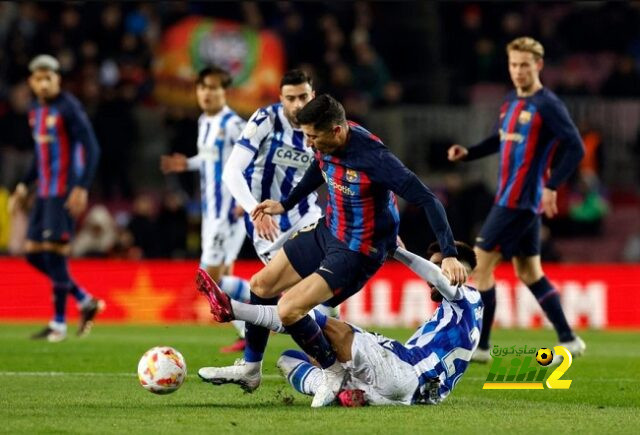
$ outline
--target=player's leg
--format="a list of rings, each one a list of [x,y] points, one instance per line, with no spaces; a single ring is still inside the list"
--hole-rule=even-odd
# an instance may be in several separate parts
[[[529,215],[518,210],[513,210],[494,205],[491,210],[477,238],[474,248],[477,258],[477,266],[473,274],[474,280],[481,295],[484,305],[482,329],[478,347],[474,353],[471,360],[477,362],[488,362],[491,358],[489,351],[491,333],[496,307],[496,294],[494,272],[496,267],[502,259],[510,259],[513,255],[514,251],[523,231],[530,219]]]
[[[521,281],[530,289],[556,331],[560,345],[567,347],[573,356],[579,356],[584,353],[586,346],[580,337],[576,336],[567,321],[562,308],[560,298],[558,292],[544,274],[539,255],[524,257],[513,257],[513,263],[516,274]]]
[[[289,384],[298,392],[310,396],[314,396],[322,382],[322,370],[311,363],[310,359],[305,353],[298,350],[286,350],[281,355],[278,360],[276,365]]]
[[[105,306],[104,301],[94,298],[76,284],[70,275],[68,269],[67,258],[70,253],[70,238],[73,231],[74,222],[64,206],[64,198],[41,199],[41,213],[39,225],[34,226],[42,233],[36,234],[30,229],[30,240],[27,244],[27,252],[39,254],[43,265],[53,285],[54,303],[54,318],[49,327],[34,336],[34,338],[46,338],[51,341],[61,341],[66,335],[66,300],[69,293],[76,298],[81,315],[78,331],[78,336],[84,336],[88,334],[91,328],[93,319]],[[46,334],[47,329],[57,330],[59,334]]]
[[[237,362],[234,366],[224,367],[203,367],[197,372],[204,381],[214,384],[234,383],[239,385],[246,391],[251,392],[260,386],[263,355],[266,347],[270,331],[263,327],[246,323],[245,336],[246,343],[244,351],[244,359]],[[296,270],[292,268],[284,251],[280,250],[273,259],[262,270],[252,277],[250,282],[251,290],[250,300],[252,305],[270,305],[275,307],[278,300],[277,296],[285,289],[293,285],[301,279]]]
[[[473,360],[479,362],[486,362],[490,360],[489,349],[490,335],[495,315],[496,305],[496,294],[494,272],[496,266],[500,263],[502,256],[500,252],[492,251],[487,251],[475,245],[474,252],[476,253],[477,265],[473,273],[474,281],[480,293],[484,306],[481,335],[478,348],[474,354]]]

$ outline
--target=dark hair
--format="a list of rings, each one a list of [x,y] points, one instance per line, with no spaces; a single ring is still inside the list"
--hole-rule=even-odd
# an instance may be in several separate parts
[[[459,261],[468,263],[472,270],[476,268],[477,262],[475,253],[471,247],[465,243],[458,241],[454,242],[456,248],[458,252],[457,258]],[[438,242],[434,242],[428,246],[427,253],[429,259],[433,254],[437,253],[441,253],[441,249]]]
[[[283,76],[280,83],[280,88],[286,85],[298,85],[302,84],[307,83],[312,87],[312,81],[311,77],[302,70],[298,69],[293,69],[286,72]]]
[[[314,98],[308,103],[297,113],[297,122],[302,125],[313,125],[314,129],[319,130],[327,130],[338,124],[342,125],[346,123],[346,117],[344,108],[340,103],[328,94],[323,94]]]
[[[228,88],[232,82],[232,77],[228,71],[216,65],[213,65],[206,67],[199,72],[196,82],[197,85],[203,85],[205,78],[211,75],[216,75],[220,77],[221,84],[224,89]]]

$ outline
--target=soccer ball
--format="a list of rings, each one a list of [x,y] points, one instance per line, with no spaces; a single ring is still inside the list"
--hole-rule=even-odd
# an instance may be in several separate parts
[[[156,394],[168,394],[177,390],[184,382],[187,372],[186,364],[182,354],[172,347],[153,347],[144,353],[138,364],[138,377],[141,385],[147,390]]]
[[[553,354],[551,350],[547,348],[540,348],[536,353],[536,360],[539,364],[543,366],[547,366],[552,362],[553,358]]]

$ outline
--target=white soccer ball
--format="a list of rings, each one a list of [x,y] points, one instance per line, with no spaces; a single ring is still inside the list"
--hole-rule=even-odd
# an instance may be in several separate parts
[[[186,363],[181,353],[171,347],[153,347],[144,353],[138,364],[138,377],[141,385],[147,390],[156,394],[168,394],[177,390],[183,383],[186,377],[187,371]]]

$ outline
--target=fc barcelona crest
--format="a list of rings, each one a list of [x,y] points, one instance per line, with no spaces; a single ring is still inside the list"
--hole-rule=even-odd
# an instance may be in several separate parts
[[[355,182],[358,178],[358,174],[357,171],[351,169],[347,169],[346,172],[346,177],[347,181],[351,182]]]
[[[532,113],[528,111],[524,110],[522,111],[521,111],[519,115],[518,120],[520,124],[525,124],[530,122],[532,117]]]

